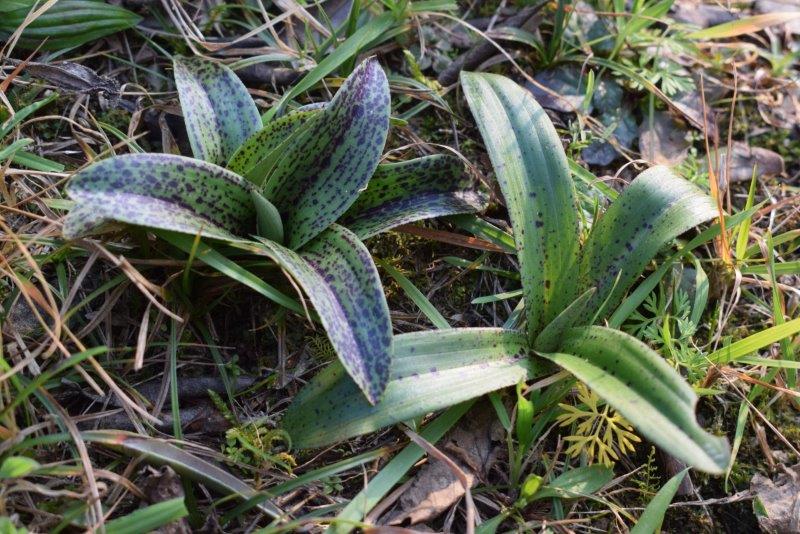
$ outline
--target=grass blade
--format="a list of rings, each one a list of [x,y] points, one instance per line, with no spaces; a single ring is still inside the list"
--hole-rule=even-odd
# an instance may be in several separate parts
[[[134,511],[127,515],[107,522],[104,530],[109,534],[137,534],[156,530],[163,526],[187,516],[189,512],[185,506],[183,497],[179,497],[160,502]]]
[[[657,493],[647,506],[634,527],[631,530],[631,534],[652,534],[660,530],[664,517],[665,513],[687,473],[685,469],[671,478]]]
[[[99,444],[131,456],[141,456],[146,462],[158,465],[168,465],[183,476],[204,484],[222,493],[237,495],[241,498],[248,499],[258,494],[253,488],[221,468],[207,461],[189,453],[165,441],[153,438],[144,438],[130,432],[98,430],[83,432],[81,435],[85,441]],[[274,518],[283,517],[284,513],[267,500],[258,506],[262,511]]]

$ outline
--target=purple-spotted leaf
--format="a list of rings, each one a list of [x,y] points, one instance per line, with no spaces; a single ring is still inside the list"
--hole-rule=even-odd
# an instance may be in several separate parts
[[[224,165],[237,149],[250,137],[261,128],[260,114],[246,88],[237,76],[227,67],[221,64],[198,58],[175,57],[174,62],[174,76],[189,139],[195,157],[214,164]]]
[[[394,336],[393,359],[388,386],[381,401],[374,406],[365,401],[357,387],[349,380],[341,366],[333,364],[315,376],[294,399],[284,418],[283,425],[298,448],[318,447],[370,432],[401,421],[412,419],[517,383],[534,375],[534,361],[530,358],[525,334],[517,331],[494,328],[465,328],[418,332]]]
[[[228,163],[228,168],[258,185],[262,185],[277,160],[277,156],[285,150],[309,120],[320,113],[319,109],[292,112],[280,118],[270,122],[246,140],[235,152]]]
[[[433,155],[403,162],[379,165],[369,182],[368,186],[339,222],[364,239],[399,225],[434,217],[479,211],[485,208],[488,198],[477,180],[465,172],[462,162],[456,157],[445,155]]]
[[[498,75],[462,72],[461,81],[467,101],[480,131],[505,200],[514,231],[527,319],[527,329],[532,340],[559,313],[570,304],[570,271],[577,259],[579,243],[578,216],[567,159],[555,128],[545,112],[529,92],[507,78]]]
[[[354,70],[328,105],[312,120],[316,123],[292,141],[274,168],[265,185],[264,194],[278,209],[282,216],[289,248],[296,249],[308,242],[334,222],[352,205],[376,169],[388,134],[390,107],[390,94],[385,74],[376,59],[367,59]]]
[[[621,331],[597,326],[571,328],[564,333],[556,351],[542,355],[570,372],[592,389],[633,424],[639,433],[672,455],[693,467],[711,473],[721,474],[729,464],[730,448],[725,438],[707,433],[697,423],[694,413],[698,398],[692,389],[683,379],[662,357],[640,341]]]
[[[218,166],[186,157],[160,154],[135,154],[121,156],[94,163],[72,177],[65,191],[78,204],[65,218],[63,232],[66,238],[71,238],[103,232],[108,223],[116,222],[192,234],[200,233],[211,238],[230,239],[237,235],[248,235],[257,232],[256,214],[252,197],[254,186],[237,175]],[[279,220],[272,225],[280,226]]]
[[[668,242],[695,226],[714,218],[717,214],[716,206],[710,197],[692,183],[675,175],[667,167],[659,166],[647,170],[641,174],[629,185],[595,224],[580,257],[577,292],[581,293],[593,287],[597,288],[584,310],[584,319],[589,321],[594,317],[603,318],[606,310],[614,310],[626,292],[641,274],[646,266]]]
[[[249,248],[272,259],[291,275],[305,291],[315,308],[335,350],[346,370],[371,403],[377,402],[381,396],[388,380],[391,361],[391,323],[382,285],[377,270],[367,249],[353,233],[338,225],[332,225],[297,252],[270,241],[261,239],[261,244]]]

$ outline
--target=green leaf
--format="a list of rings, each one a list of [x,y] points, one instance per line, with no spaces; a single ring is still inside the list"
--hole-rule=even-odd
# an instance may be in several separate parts
[[[800,18],[800,12],[794,11],[786,11],[782,12],[772,12],[743,18],[709,27],[686,35],[687,39],[698,40],[703,40],[736,37],[736,36],[756,33],[768,27],[781,24],[785,24],[794,20]]]
[[[222,64],[199,58],[188,58],[176,56],[173,63],[174,75],[189,140],[195,157],[213,164],[224,165],[241,145],[261,128],[260,114],[246,88],[232,70]]]
[[[47,40],[40,48],[44,51],[58,50],[77,46],[126,29],[136,25],[142,19],[138,15],[123,8],[94,0],[59,0],[44,13],[35,19],[23,32],[18,44],[19,48],[30,49],[36,48]],[[0,41],[4,40],[22,24],[34,4],[34,0],[26,0],[23,7],[19,7],[20,2],[14,2],[13,6],[18,9],[3,9],[3,15],[0,19]]]
[[[334,222],[350,207],[367,184],[379,162],[389,129],[390,97],[387,79],[382,69],[375,59],[368,59],[361,64],[346,81],[328,105],[310,121],[315,124],[290,144],[267,181],[263,193],[278,209],[283,218],[288,247],[298,249]]]
[[[387,262],[379,260],[377,262],[394,280],[407,296],[420,310],[436,328],[443,329],[447,329],[451,327],[449,323],[424,294],[404,275]]]
[[[336,47],[335,50],[304,76],[302,80],[283,96],[280,101],[263,116],[268,121],[277,112],[283,109],[286,103],[311,88],[334,70],[359,53],[362,47],[386,34],[396,22],[392,13],[386,12],[372,19]]]
[[[335,534],[345,534],[350,532],[364,516],[372,510],[425,454],[425,450],[412,442],[407,445],[388,462],[365,486],[359,493],[354,496],[331,524],[330,531]],[[421,437],[427,441],[434,444],[445,435],[471,407],[474,401],[469,401],[451,407],[431,422],[427,424],[420,433]]]
[[[646,170],[634,180],[595,224],[580,257],[578,279],[578,295],[594,286],[597,290],[584,311],[584,318],[587,322],[596,316],[603,318],[605,310],[614,310],[626,292],[641,274],[646,266],[667,243],[693,227],[717,216],[717,210],[711,198],[690,182],[676,176],[668,168],[659,166]]]
[[[468,328],[417,332],[395,336],[389,383],[380,402],[373,406],[366,401],[339,365],[333,364],[314,377],[295,398],[286,413],[283,424],[298,448],[318,447],[376,430],[385,426],[433,412],[516,383],[528,377],[532,369],[525,336],[520,332],[495,328]]]
[[[541,355],[569,371],[586,384],[631,422],[641,434],[672,455],[697,469],[716,474],[723,473],[728,463],[730,449],[726,439],[706,433],[696,422],[694,412],[697,401],[696,395],[677,372],[661,357],[640,341],[620,331],[597,326],[570,329],[557,352]]]
[[[375,403],[381,397],[389,377],[392,337],[390,317],[380,278],[369,252],[356,236],[341,226],[333,225],[297,253],[276,243],[265,240],[253,250],[269,257],[289,273],[305,291],[315,308],[337,354],[349,374],[370,402]]]
[[[565,291],[565,284],[573,284],[572,280],[566,277],[576,260],[578,251],[578,217],[568,163],[558,135],[545,112],[528,91],[503,76],[463,72],[461,79],[467,101],[479,127],[507,205],[517,247],[529,334],[532,338],[568,304],[569,291]]]
[[[399,225],[434,217],[479,211],[485,208],[488,198],[479,188],[479,182],[465,172],[463,163],[457,157],[446,155],[433,155],[403,162],[379,165],[369,182],[367,188],[343,216],[340,222],[363,239],[370,237]]]
[[[105,531],[109,534],[136,534],[154,531],[161,527],[185,517],[189,513],[185,505],[183,497],[177,497],[138,509],[122,517],[106,522]]]
[[[259,193],[256,191],[251,191],[251,196],[256,214],[258,233],[259,236],[279,243],[283,243],[284,235],[282,222],[276,208]]]
[[[200,233],[204,236],[221,239],[234,239],[233,235],[246,235],[256,232],[256,216],[251,193],[255,188],[239,176],[215,165],[184,157],[161,154],[134,154],[115,157],[92,164],[72,177],[66,189],[69,196],[79,204],[65,218],[63,232],[66,238],[73,238],[102,231],[104,224],[111,221],[191,234]]]
[[[647,506],[634,527],[630,530],[631,534],[653,534],[659,530],[663,521],[665,513],[687,473],[685,469],[671,478],[657,493]]]
[[[114,430],[85,431],[81,435],[85,441],[100,444],[111,449],[120,451],[130,456],[141,457],[145,462],[157,465],[168,465],[181,475],[204,484],[222,493],[236,495],[243,499],[248,499],[258,495],[258,492],[238,478],[221,468],[163,440],[143,437],[132,433]],[[274,518],[284,516],[283,512],[268,500],[257,505],[260,510]]]
[[[548,483],[532,496],[532,500],[555,497],[562,498],[574,498],[585,497],[598,491],[611,481],[614,477],[613,470],[600,464],[596,464],[569,470]]]
[[[0,480],[11,478],[21,478],[35,471],[41,467],[37,461],[31,458],[23,456],[12,456],[5,459],[0,466]]]
[[[765,329],[717,350],[707,356],[708,361],[716,363],[726,363],[738,360],[743,357],[751,354],[756,351],[786,338],[800,332],[800,317],[799,318]]]
[[[308,124],[309,120],[321,113],[320,108],[304,111],[294,111],[276,120],[270,122],[250,137],[235,151],[227,165],[229,169],[243,176],[257,185],[262,185],[282,153],[287,149],[301,131],[303,126]]]
[[[251,289],[280,305],[297,313],[304,313],[304,308],[299,302],[278,290],[264,281],[256,275],[203,242],[196,244],[193,236],[184,235],[171,232],[157,231],[157,235],[169,243],[223,274]],[[245,242],[235,244],[241,247],[250,246]]]
[[[546,352],[557,350],[565,332],[571,328],[578,325],[588,302],[595,292],[595,288],[590,288],[573,302],[545,327],[535,340],[534,347],[537,351]]]
[[[59,95],[54,93],[43,99],[26,106],[19,110],[11,117],[0,126],[0,139],[4,138],[12,131],[14,127],[23,122],[26,118],[45,106],[57,99]]]

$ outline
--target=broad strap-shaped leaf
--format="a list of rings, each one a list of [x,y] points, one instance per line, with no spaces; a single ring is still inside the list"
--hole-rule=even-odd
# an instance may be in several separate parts
[[[200,233],[211,238],[230,239],[237,235],[247,235],[256,232],[256,217],[251,193],[255,188],[239,176],[215,165],[186,157],[160,154],[134,154],[111,158],[93,164],[73,176],[65,190],[78,205],[65,218],[63,232],[66,238],[73,238],[102,231],[106,223],[117,222],[192,234]]]
[[[312,119],[314,127],[306,130],[289,144],[266,183],[264,194],[278,209],[282,216],[289,248],[296,249],[309,241],[335,221],[350,207],[367,184],[379,162],[389,129],[390,98],[388,84],[385,74],[376,59],[368,59],[354,70],[328,105]]]
[[[320,108],[302,111],[294,111],[268,123],[260,130],[251,136],[234,152],[227,166],[231,170],[247,178],[258,185],[262,185],[267,176],[265,172],[272,169],[265,169],[262,174],[257,171],[257,167],[263,167],[263,162],[268,159],[276,160],[275,153],[280,148],[286,150],[287,142],[313,117],[321,113]]]
[[[507,206],[514,233],[519,261],[529,334],[532,340],[543,327],[569,304],[569,291],[564,290],[574,282],[564,278],[577,260],[578,246],[578,217],[568,163],[557,132],[545,112],[530,93],[509,79],[498,75],[462,72],[461,79],[467,101],[475,118],[491,160]]]
[[[195,157],[214,164],[224,165],[237,149],[262,126],[259,113],[245,86],[229,67],[221,64],[198,58],[188,58],[177,56],[174,60],[174,75],[189,140]]]
[[[266,240],[261,240],[261,245],[253,250],[268,256],[290,274],[304,290],[314,306],[340,360],[349,374],[370,402],[376,403],[383,393],[389,378],[392,339],[389,312],[380,278],[369,252],[356,236],[342,226],[332,225],[298,252]]]
[[[670,454],[698,469],[711,473],[723,473],[728,464],[730,448],[725,438],[714,436],[706,432],[697,424],[694,411],[698,398],[679,374],[660,356],[640,341],[620,331],[597,326],[569,329],[556,353],[545,353],[541,355],[569,371],[586,384],[631,422],[641,434]]]
[[[339,221],[361,238],[365,239],[399,225],[429,218],[480,211],[485,208],[488,197],[481,189],[478,180],[466,173],[462,162],[457,157],[446,155],[432,155],[403,162],[379,165],[365,190]]]
[[[366,401],[338,364],[332,364],[312,379],[295,398],[286,413],[283,425],[298,448],[318,447],[376,430],[383,427],[429,413],[517,383],[532,374],[532,361],[529,357],[525,335],[521,332],[494,328],[470,328],[427,331],[397,335],[394,339],[391,377],[381,402],[373,406]]]
[[[582,292],[594,286],[598,289],[585,309],[584,318],[588,322],[596,315],[601,319],[607,311],[614,310],[626,292],[641,274],[646,266],[666,244],[689,229],[713,218],[718,214],[712,199],[690,182],[676,176],[667,167],[659,166],[644,171],[628,186],[594,226],[580,257],[578,291]]]

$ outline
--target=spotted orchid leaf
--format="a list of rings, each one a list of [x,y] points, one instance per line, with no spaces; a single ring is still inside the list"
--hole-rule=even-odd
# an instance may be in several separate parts
[[[693,390],[665,360],[642,342],[621,331],[597,326],[574,328],[565,332],[557,352],[540,354],[569,371],[593,390],[632,423],[639,433],[675,457],[698,469],[711,473],[722,473],[727,467],[730,456],[730,448],[725,438],[711,435],[703,430],[697,423],[694,412],[698,400]]]
[[[384,164],[378,166],[366,189],[344,215],[340,223],[346,226],[361,238],[365,239],[399,225],[434,217],[479,211],[485,208],[488,197],[480,188],[477,180],[465,172],[463,163],[456,157],[445,155],[433,155],[398,163]]]
[[[391,323],[382,285],[375,265],[367,249],[356,236],[344,227],[332,225],[297,252],[265,239],[260,239],[260,244],[250,247],[253,252],[265,255],[282,267],[303,289],[313,305],[344,368],[369,402],[374,403],[380,399],[388,380],[391,361]]]
[[[72,238],[102,232],[109,223],[123,223],[190,234],[199,234],[216,239],[233,239],[237,236],[247,236],[257,232],[256,213],[252,195],[258,194],[252,185],[239,176],[218,166],[186,157],[161,154],[132,154],[108,159],[92,164],[72,177],[66,189],[68,196],[77,202],[77,206],[65,218],[63,232],[66,238]],[[279,219],[271,224],[280,227]]]
[[[533,363],[529,356],[525,334],[516,331],[493,328],[468,328],[417,332],[394,336],[393,359],[388,385],[381,401],[373,406],[366,401],[340,365],[333,364],[315,376],[294,399],[282,421],[297,448],[320,447],[379,429],[383,427],[430,413],[504,387],[518,383],[533,374]]]
[[[379,162],[389,129],[390,97],[386,76],[376,59],[367,59],[354,70],[328,105],[311,120],[315,122],[313,128],[308,128],[289,145],[267,180],[263,193],[278,209],[283,218],[288,248],[296,249],[308,242],[334,222],[352,205],[373,174]]]
[[[313,109],[302,111],[295,111],[268,123],[260,130],[247,139],[235,152],[228,163],[227,167],[234,172],[238,173],[259,186],[263,184],[268,175],[281,155],[308,123],[310,119],[320,113],[320,109]]]
[[[568,163],[558,135],[548,116],[530,93],[509,79],[498,75],[462,72],[461,81],[467,101],[479,128],[507,206],[514,231],[527,319],[527,329],[532,339],[559,313],[570,303],[571,293],[564,289],[574,282],[566,277],[578,258],[578,217]]]
[[[237,149],[262,126],[260,115],[252,99],[244,85],[231,69],[224,65],[199,58],[175,57],[174,62],[174,76],[191,147],[195,157],[210,163],[224,165]]]
[[[715,205],[710,197],[693,184],[675,175],[668,168],[659,166],[649,169],[641,174],[629,185],[595,224],[580,257],[577,291],[582,292],[594,286],[597,290],[584,309],[584,322],[591,321],[593,317],[602,318],[605,314],[604,310],[614,310],[650,261],[667,243],[688,230],[715,217],[717,213]]]

